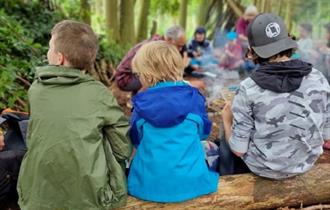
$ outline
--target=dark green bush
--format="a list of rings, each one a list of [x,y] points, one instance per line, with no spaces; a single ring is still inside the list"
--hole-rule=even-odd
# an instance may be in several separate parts
[[[35,67],[48,64],[46,56],[48,48],[48,44],[50,37],[50,31],[54,24],[60,20],[67,19],[60,8],[54,9],[54,5],[48,5],[50,1],[42,1],[0,0],[0,90],[0,110],[4,108],[9,107],[21,110],[27,111],[27,90],[34,77]],[[104,38],[101,37],[99,53],[97,57],[97,61],[104,60],[115,67],[125,53],[127,48],[120,46],[114,42],[110,43]],[[72,19],[76,19],[77,14],[72,14]],[[74,4],[75,8],[78,6]]]

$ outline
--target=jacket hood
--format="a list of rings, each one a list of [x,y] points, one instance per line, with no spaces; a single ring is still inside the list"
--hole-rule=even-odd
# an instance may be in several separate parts
[[[261,88],[270,90],[274,92],[281,93],[285,93],[292,92],[298,89],[300,86],[304,76],[308,75],[312,70],[312,65],[303,61],[295,59],[296,60],[291,60],[283,62],[271,63],[262,63],[259,69],[251,74],[251,79],[255,81]]]
[[[82,73],[82,71],[75,69],[67,67],[59,66],[53,66],[49,65],[51,66],[37,67],[37,68],[35,76],[35,79],[39,82],[45,85],[51,85],[60,84],[65,85],[76,84],[94,80],[92,77],[86,74]]]
[[[177,82],[175,86],[166,86],[166,83],[163,83],[163,85],[154,87],[147,90],[136,95],[133,99],[134,112],[140,117],[138,118],[144,118],[148,122],[157,127],[169,127],[177,125],[183,122],[189,113],[200,115],[204,122],[204,125],[209,123],[205,110],[205,101],[204,97],[200,94],[198,90],[182,82],[181,82],[179,86]]]

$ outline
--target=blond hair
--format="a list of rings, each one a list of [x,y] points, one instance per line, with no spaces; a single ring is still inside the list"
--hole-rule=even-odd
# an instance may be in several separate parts
[[[139,75],[142,83],[147,86],[153,86],[160,82],[169,81],[178,81],[183,80],[183,74],[184,66],[183,59],[176,47],[164,41],[153,41],[146,44],[141,47],[135,56],[132,62],[133,72]]]
[[[54,42],[55,51],[63,54],[64,56],[72,66],[74,68],[85,70],[89,70],[92,66],[95,60],[98,48],[98,39],[96,35],[90,26],[84,23],[79,22],[70,20],[65,20],[56,24],[53,28],[51,32]]]

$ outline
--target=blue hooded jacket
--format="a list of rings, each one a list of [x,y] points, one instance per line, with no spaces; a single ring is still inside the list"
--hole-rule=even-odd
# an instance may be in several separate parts
[[[194,198],[198,196],[211,193],[217,191],[218,174],[210,170],[207,165],[205,159],[205,155],[200,140],[204,139],[209,135],[211,128],[211,124],[208,119],[205,107],[205,100],[198,90],[190,86],[183,82],[163,82],[147,90],[136,95],[133,99],[133,104],[134,108],[131,120],[131,138],[137,150],[131,166],[128,181],[128,190],[131,195],[144,200],[160,202],[178,202]]]

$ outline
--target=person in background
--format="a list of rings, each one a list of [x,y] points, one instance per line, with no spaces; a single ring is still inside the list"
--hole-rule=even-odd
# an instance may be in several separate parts
[[[217,191],[218,179],[218,173],[210,169],[206,163],[205,154],[201,140],[206,139],[210,133],[211,125],[206,112],[205,99],[198,90],[183,81],[183,74],[184,64],[181,56],[174,46],[163,41],[155,41],[142,46],[133,60],[133,70],[139,77],[144,90],[133,97],[133,111],[131,121],[131,140],[137,149],[131,165],[128,180],[128,194],[143,200],[158,202],[180,202]]]
[[[310,170],[323,152],[323,142],[330,142],[330,87],[322,73],[315,69],[310,64],[297,59],[289,59],[298,44],[290,38],[283,20],[279,17],[270,13],[265,13],[257,16],[249,25],[248,36],[251,48],[250,53],[255,62],[259,63],[261,67],[241,83],[232,105],[227,104],[222,112],[226,139],[220,143],[220,151],[226,151],[228,144],[232,152],[227,156],[221,155],[227,159],[220,159],[220,172],[224,171],[228,174],[235,172],[235,163],[230,154],[241,158],[241,164],[259,176],[274,179],[283,179],[302,174]]]
[[[188,76],[189,74],[195,76],[194,71],[197,72],[200,70],[202,63],[201,59],[203,55],[204,56],[211,55],[212,51],[210,43],[206,38],[206,32],[205,28],[201,27],[199,27],[195,30],[193,39],[189,42],[188,47],[188,56],[191,58],[189,67],[185,69],[185,72]]]
[[[311,39],[312,33],[312,25],[308,23],[303,23],[299,25],[299,39],[297,43],[298,45],[298,49],[297,53],[300,55],[300,59],[307,62],[311,63],[315,63],[313,58],[314,56],[313,44],[313,40]]]
[[[258,12],[257,8],[253,5],[251,5],[246,8],[244,13],[242,17],[240,17],[236,23],[235,28],[238,35],[238,43],[242,46],[243,52],[244,55],[247,52],[249,43],[248,42],[247,33],[247,29],[249,24],[255,17],[258,13]]]
[[[206,32],[205,28],[201,27],[199,27],[195,30],[194,35],[194,37],[190,42],[188,45],[188,53],[190,57],[195,58],[201,57],[203,54],[207,54],[211,53],[211,47],[210,43],[206,38]]]
[[[225,46],[224,48],[224,52],[220,60],[220,67],[230,70],[238,70],[244,63],[243,59],[242,58],[242,49],[240,45],[240,44],[237,43],[237,34],[234,32],[228,32],[226,36],[229,41]]]
[[[125,205],[127,198],[127,188],[125,172],[125,163],[131,155],[132,147],[128,134],[130,125],[109,89],[86,73],[92,66],[95,60],[98,49],[98,39],[90,26],[84,23],[69,20],[65,20],[56,24],[52,29],[47,56],[49,65],[37,68],[35,79],[28,92],[30,109],[30,119],[28,128],[27,143],[28,150],[23,159],[18,180],[19,206],[25,210],[83,209],[94,210],[106,210]]]
[[[126,91],[133,92],[135,94],[142,88],[141,83],[137,77],[132,71],[132,61],[140,48],[144,45],[150,42],[155,41],[163,40],[175,46],[180,53],[183,59],[185,66],[188,66],[189,62],[186,45],[185,46],[186,41],[185,32],[183,28],[179,26],[173,26],[168,28],[164,36],[160,36],[156,35],[149,39],[141,42],[136,45],[131,49],[128,52],[117,67],[115,76],[116,82],[118,86],[121,90]]]

